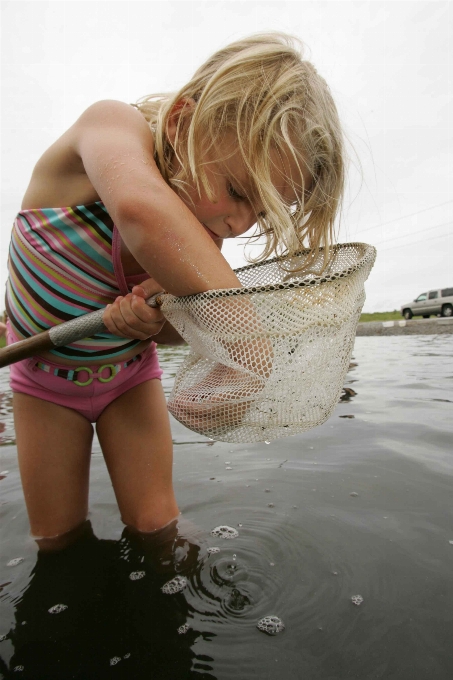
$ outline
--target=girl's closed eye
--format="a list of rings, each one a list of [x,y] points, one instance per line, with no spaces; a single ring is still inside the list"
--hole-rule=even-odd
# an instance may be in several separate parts
[[[236,190],[233,185],[229,182],[227,186],[227,188],[229,196],[236,200],[245,200],[245,197],[243,196],[238,192]]]

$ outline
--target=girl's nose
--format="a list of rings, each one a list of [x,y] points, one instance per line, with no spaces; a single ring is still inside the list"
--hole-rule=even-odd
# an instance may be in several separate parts
[[[238,210],[234,214],[230,214],[225,220],[231,232],[231,238],[244,234],[247,231],[256,223],[256,216],[253,210],[247,206],[243,205],[238,207]]]

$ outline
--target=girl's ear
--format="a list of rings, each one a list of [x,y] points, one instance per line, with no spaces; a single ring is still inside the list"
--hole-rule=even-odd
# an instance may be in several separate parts
[[[166,136],[171,145],[174,146],[176,138],[178,127],[182,113],[191,113],[196,104],[195,100],[188,97],[184,97],[176,102],[173,106],[168,116],[166,127]]]

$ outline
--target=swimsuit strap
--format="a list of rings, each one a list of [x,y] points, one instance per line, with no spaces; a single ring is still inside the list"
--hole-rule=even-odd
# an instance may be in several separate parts
[[[113,227],[112,250],[112,259],[113,267],[119,290],[123,296],[127,295],[130,292],[128,284],[132,286],[140,284],[151,276],[145,272],[141,274],[136,274],[125,276],[121,260],[121,237],[115,224]]]
[[[113,228],[112,251],[112,257],[113,267],[119,290],[123,296],[127,295],[129,292],[121,260],[121,238],[116,226],[114,224]]]

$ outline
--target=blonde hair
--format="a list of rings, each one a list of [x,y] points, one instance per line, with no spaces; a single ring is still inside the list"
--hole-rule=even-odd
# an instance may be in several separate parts
[[[214,197],[206,173],[206,157],[225,160],[225,137],[233,132],[235,139],[235,152],[239,152],[253,189],[247,196],[251,203],[260,205],[263,212],[257,215],[258,228],[253,239],[265,236],[265,243],[262,253],[250,261],[260,261],[272,255],[282,256],[291,255],[306,247],[313,249],[313,257],[324,247],[324,262],[328,260],[330,246],[334,239],[334,222],[340,206],[344,188],[344,143],[337,110],[327,85],[311,63],[303,59],[303,45],[295,38],[281,33],[258,34],[235,42],[217,52],[198,69],[189,83],[175,93],[147,96],[135,104],[148,121],[155,139],[155,158],[164,179],[179,192],[183,191],[186,183],[193,183],[200,191],[202,187],[211,201]],[[298,197],[294,204],[286,203],[274,186],[275,172],[283,173],[273,160],[276,154],[281,159],[291,160],[297,169],[297,177],[287,178]],[[179,114],[175,142],[171,147],[166,132],[169,118],[177,109]],[[179,169],[175,174],[171,166],[175,153],[179,161]],[[312,178],[310,187],[305,186],[303,171]]]

